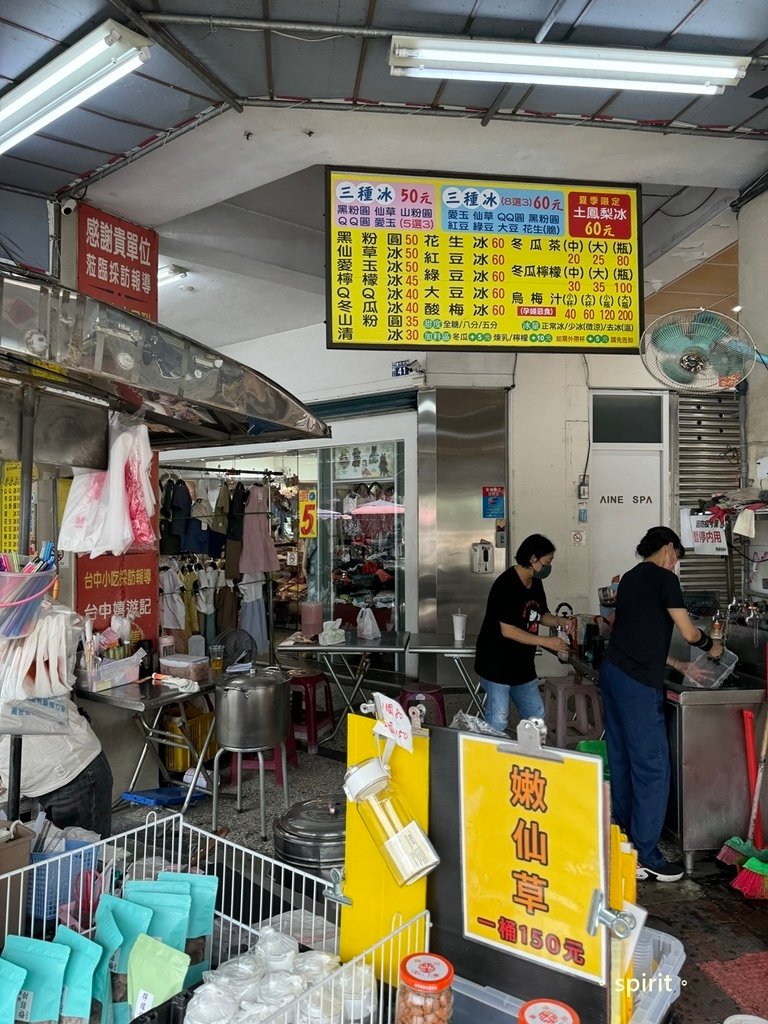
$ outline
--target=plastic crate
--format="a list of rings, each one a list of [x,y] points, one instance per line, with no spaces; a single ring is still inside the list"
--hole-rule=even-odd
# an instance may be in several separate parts
[[[681,989],[680,973],[686,958],[684,947],[678,939],[665,933],[644,927],[645,932],[650,934],[652,939],[653,959],[657,966],[652,978],[647,984],[647,991],[638,994],[629,1024],[662,1024],[670,1007],[679,997]]]
[[[196,715],[193,709],[188,709],[187,716],[187,724],[188,732],[194,746],[199,750],[204,742],[206,735],[214,717],[214,712],[202,712]],[[169,771],[184,772],[193,765],[189,749],[166,746],[164,750],[165,764]],[[167,717],[164,721],[164,727],[166,731],[182,739],[182,735],[180,725],[182,720],[177,717]],[[214,736],[213,736],[206,752],[206,760],[213,757],[219,748]]]
[[[123,791],[120,798],[126,802],[154,807],[171,807],[183,804],[187,796],[188,786],[166,786],[152,789],[132,791]],[[207,795],[206,791],[196,789],[191,797],[190,804],[203,799]]]
[[[607,743],[603,740],[584,740],[578,742],[575,747],[576,751],[586,753],[599,755],[603,762],[603,778],[606,782],[610,780],[610,771],[607,752]]]
[[[53,919],[57,917],[59,907],[70,902],[75,881],[83,871],[93,871],[96,866],[96,849],[93,845],[81,840],[67,840],[65,842],[65,850],[53,853],[31,853],[31,863],[38,866],[30,875],[27,888],[29,912],[37,918]],[[84,852],[70,857],[65,855],[80,849]]]

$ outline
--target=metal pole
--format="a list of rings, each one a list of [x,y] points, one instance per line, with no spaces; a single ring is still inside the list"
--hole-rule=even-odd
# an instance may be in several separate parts
[[[18,550],[20,556],[25,557],[29,554],[33,466],[34,420],[36,399],[34,389],[26,385],[22,391],[21,450],[20,511]],[[21,777],[22,736],[10,736],[10,759],[9,763],[7,816],[10,822],[19,818]]]

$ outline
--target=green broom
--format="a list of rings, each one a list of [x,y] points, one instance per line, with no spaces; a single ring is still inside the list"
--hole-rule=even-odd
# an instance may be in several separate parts
[[[759,849],[762,845],[762,829],[759,823],[759,808],[756,813],[750,813],[747,840],[735,835],[726,841],[716,858],[721,863],[741,869],[749,859],[759,856]],[[757,787],[757,764],[754,748],[754,713],[749,710],[742,710],[744,725],[746,752],[751,798],[754,804],[755,791]]]
[[[747,860],[732,883],[732,887],[743,893],[747,897],[753,899],[768,899],[768,849],[759,852]],[[762,783],[768,749],[768,708],[767,706],[755,788],[750,818],[750,829],[753,829],[761,796]]]

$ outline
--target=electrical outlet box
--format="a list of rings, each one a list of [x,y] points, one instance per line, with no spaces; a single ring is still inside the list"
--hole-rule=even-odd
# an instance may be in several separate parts
[[[582,474],[579,478],[577,489],[577,494],[578,500],[583,501],[587,500],[589,496],[589,476],[586,474]]]

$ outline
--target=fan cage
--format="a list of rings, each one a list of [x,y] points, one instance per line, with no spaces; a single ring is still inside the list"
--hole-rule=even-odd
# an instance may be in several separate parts
[[[640,353],[643,363],[650,374],[667,388],[684,393],[716,392],[734,388],[749,375],[756,361],[755,345],[749,333],[734,319],[724,314],[703,308],[679,310],[664,314],[653,321],[645,331],[641,340]]]

